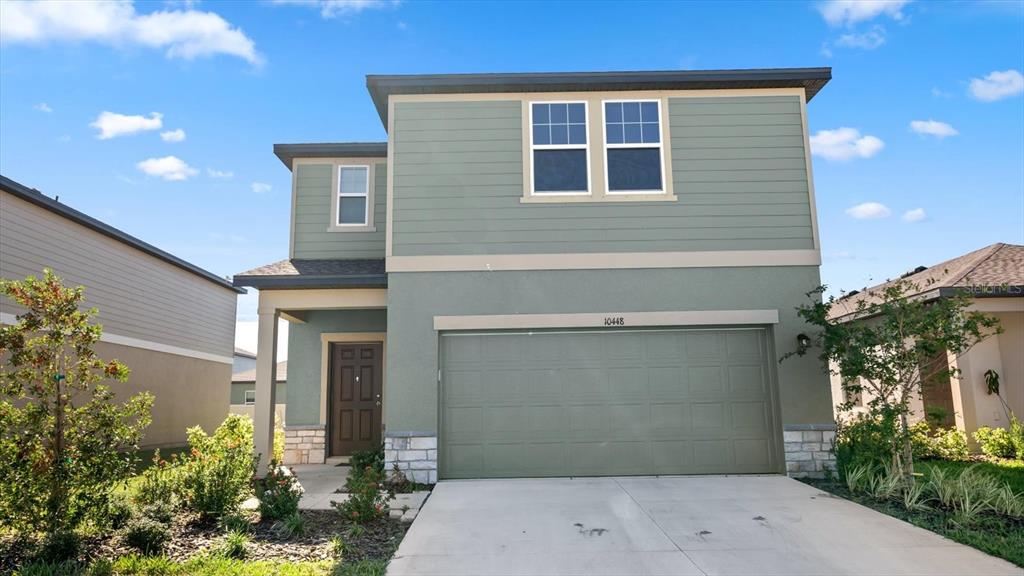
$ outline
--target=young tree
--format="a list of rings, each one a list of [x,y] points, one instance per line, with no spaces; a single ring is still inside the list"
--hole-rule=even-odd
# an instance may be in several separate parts
[[[122,404],[115,402],[113,392],[100,382],[107,380],[126,381],[130,370],[117,360],[102,361],[92,349],[102,334],[102,327],[90,322],[97,310],[80,311],[84,288],[68,288],[48,269],[41,280],[31,276],[22,281],[0,280],[0,292],[27,310],[14,325],[0,327],[0,513],[0,517],[18,530],[54,535],[75,529],[87,516],[104,512],[113,485],[133,473],[137,444],[150,420],[151,394],[139,393]]]
[[[811,346],[820,348],[819,358],[832,373],[841,376],[843,389],[848,398],[868,392],[867,406],[872,416],[894,424],[896,433],[891,440],[891,458],[893,469],[911,479],[913,472],[913,457],[909,421],[912,399],[921,397],[923,385],[944,377],[957,378],[956,369],[949,366],[945,355],[959,356],[984,339],[1001,331],[997,319],[969,309],[971,300],[964,292],[927,301],[919,296],[922,286],[906,280],[898,280],[871,291],[858,299],[853,311],[841,320],[829,316],[837,301],[834,297],[822,301],[823,286],[807,294],[812,303],[798,307],[798,315],[817,330],[810,337],[810,343],[784,356],[804,355]],[[839,407],[842,412],[852,407],[848,401]]]

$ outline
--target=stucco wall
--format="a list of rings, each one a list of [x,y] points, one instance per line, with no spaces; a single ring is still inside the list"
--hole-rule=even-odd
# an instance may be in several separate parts
[[[778,309],[780,323],[773,327],[775,358],[795,347],[797,334],[807,329],[794,310],[803,300],[804,294],[820,283],[817,267],[763,267],[753,268],[543,271],[521,272],[395,273],[389,275],[388,347],[387,351],[385,425],[389,432],[426,431],[436,432],[438,404],[437,389],[438,350],[433,315],[448,315],[652,311],[685,310]],[[808,356],[775,363],[778,375],[783,425],[818,424],[833,422],[828,376],[815,357]]]
[[[382,309],[372,310],[327,310],[306,312],[306,323],[292,323],[289,328],[288,355],[288,384],[286,424],[289,426],[319,424],[321,401],[321,354],[322,349],[321,334],[326,333],[357,332],[384,332],[387,327],[387,311]]]

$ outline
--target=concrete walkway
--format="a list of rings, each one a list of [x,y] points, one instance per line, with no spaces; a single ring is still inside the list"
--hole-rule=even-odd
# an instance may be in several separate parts
[[[301,485],[304,491],[299,503],[299,508],[307,510],[332,510],[331,501],[341,502],[348,498],[348,494],[335,493],[344,486],[349,470],[349,466],[340,466],[329,464],[303,464],[290,467]]]
[[[653,574],[678,575],[756,574],[805,575],[837,574],[1024,575],[1022,569],[865,507],[827,495],[811,486],[780,476],[686,477],[448,481],[436,486],[388,567],[388,575]]]

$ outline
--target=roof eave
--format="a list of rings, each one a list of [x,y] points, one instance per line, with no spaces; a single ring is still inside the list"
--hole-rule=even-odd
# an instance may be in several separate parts
[[[324,276],[314,276],[304,277],[292,275],[284,276],[234,276],[234,285],[261,289],[274,289],[278,290],[328,288],[387,288],[387,274],[373,274],[371,275]]]
[[[287,168],[291,171],[294,158],[327,158],[338,157],[361,158],[385,158],[387,154],[387,142],[344,142],[340,143],[313,143],[273,144],[274,153]]]

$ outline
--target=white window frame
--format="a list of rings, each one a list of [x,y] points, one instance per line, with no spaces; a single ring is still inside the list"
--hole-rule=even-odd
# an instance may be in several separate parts
[[[530,156],[529,160],[530,164],[530,196],[540,198],[563,196],[592,196],[590,147],[591,143],[589,103],[585,100],[536,100],[538,101],[527,101],[529,118],[528,124],[529,128]],[[556,144],[540,145],[534,144],[533,137],[533,104],[583,104],[585,120],[584,124],[586,144],[582,146],[585,154],[586,163],[587,191],[537,192],[535,188],[535,150],[580,150],[582,145],[574,144]]]
[[[651,195],[663,195],[667,193],[664,147],[665,136],[663,110],[661,99],[611,99],[601,101],[601,126],[604,161],[604,168],[605,194],[609,196],[634,195],[646,194]],[[662,185],[660,190],[621,190],[611,191],[608,169],[609,164],[608,153],[609,149],[649,149],[657,147],[661,171],[661,181]],[[659,141],[656,146],[650,143],[633,143],[611,144],[607,143],[607,103],[634,103],[655,102],[658,108]]]
[[[337,167],[337,187],[335,192],[336,202],[336,208],[334,218],[334,226],[342,228],[366,228],[372,225],[370,221],[370,206],[371,166],[368,164],[339,164]],[[361,168],[366,171],[366,188],[362,194],[356,193],[345,193],[341,192],[342,174],[343,169]],[[364,220],[360,223],[341,223],[341,198],[356,198],[360,197],[365,198],[364,215]]]
[[[254,389],[244,390],[244,405],[255,405],[256,397],[256,392]]]

